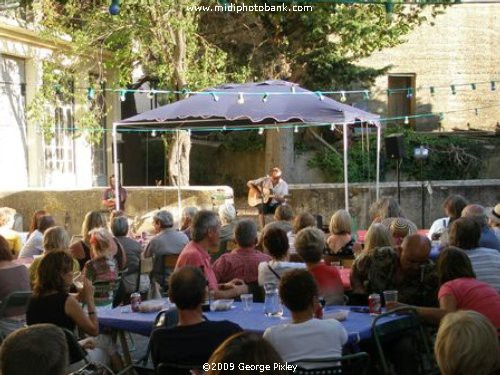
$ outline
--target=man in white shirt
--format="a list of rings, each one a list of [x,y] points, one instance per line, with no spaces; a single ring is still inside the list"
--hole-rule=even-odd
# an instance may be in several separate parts
[[[265,227],[265,215],[270,214],[274,214],[278,205],[285,204],[288,193],[288,184],[281,178],[282,172],[278,167],[271,168],[270,175],[246,182],[249,189],[249,204],[258,208],[261,228]]]
[[[340,322],[334,319],[328,319],[322,320],[314,318],[315,311],[319,308],[317,285],[311,273],[306,270],[296,270],[285,273],[281,279],[279,292],[281,300],[290,311],[292,316],[292,322],[288,324],[282,324],[268,328],[264,333],[263,337],[270,342],[285,362],[296,362],[305,359],[321,359],[341,357],[343,345],[347,342],[348,336],[346,330]],[[326,364],[303,364],[301,367],[308,368],[321,368]]]

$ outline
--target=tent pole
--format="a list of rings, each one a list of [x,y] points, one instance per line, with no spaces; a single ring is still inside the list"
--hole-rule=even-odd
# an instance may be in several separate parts
[[[376,200],[380,199],[379,198],[380,182],[380,161],[381,141],[381,124],[379,124],[377,128],[377,154],[376,175]]]
[[[180,161],[180,154],[181,150],[180,145],[180,131],[178,128],[176,131],[178,145],[176,155],[176,161],[178,172],[177,186],[178,204],[178,213],[180,219],[182,216],[181,194],[180,181],[181,174]]]
[[[113,123],[112,128],[112,132],[113,154],[113,163],[115,179],[115,198],[116,210],[120,210],[121,208],[120,189],[120,185],[121,177],[119,174],[118,156],[117,143],[117,123]]]
[[[349,203],[348,182],[348,136],[347,132],[348,128],[347,123],[343,123],[343,130],[344,158],[344,181],[345,203],[345,210],[349,212]]]

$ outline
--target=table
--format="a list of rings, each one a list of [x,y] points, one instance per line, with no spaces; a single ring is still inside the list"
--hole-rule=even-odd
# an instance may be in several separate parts
[[[268,317],[264,315],[263,310],[264,303],[254,303],[251,311],[247,312],[243,310],[241,302],[235,302],[233,309],[227,311],[209,312],[203,312],[207,319],[215,321],[228,320],[240,325],[245,330],[262,334],[268,327],[281,324],[289,323],[291,320],[288,312],[286,310],[283,317]],[[126,306],[118,307],[114,309],[106,308],[97,308],[100,327],[105,328],[111,328],[120,331],[127,331],[145,336],[149,336],[153,328],[154,321],[158,313],[135,313],[130,311],[130,305]],[[348,344],[356,344],[360,341],[371,339],[371,325],[374,317],[367,313],[363,313],[350,311],[349,315],[346,320],[341,322],[345,328],[349,335]],[[351,306],[329,306],[325,308],[325,315],[340,310],[349,310]],[[394,315],[383,319],[388,322],[399,319],[403,319],[406,317]]]

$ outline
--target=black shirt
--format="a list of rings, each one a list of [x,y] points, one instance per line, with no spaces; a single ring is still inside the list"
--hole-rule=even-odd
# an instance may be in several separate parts
[[[30,325],[44,323],[49,323],[54,324],[60,327],[70,329],[68,330],[73,331],[75,327],[75,323],[65,312],[64,308],[66,300],[70,295],[67,293],[57,293],[39,297],[31,297],[26,314],[26,321],[27,325]]]
[[[177,326],[169,328],[160,328],[153,331],[151,338],[151,353],[153,362],[156,368],[160,362],[200,366],[207,362],[210,356],[221,343],[230,336],[243,330],[236,324],[229,321],[204,321],[197,324],[186,326]]]

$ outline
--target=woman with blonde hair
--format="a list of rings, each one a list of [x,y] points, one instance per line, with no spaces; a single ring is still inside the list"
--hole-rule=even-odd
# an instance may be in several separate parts
[[[85,216],[83,223],[82,222],[81,235],[82,239],[70,245],[70,250],[71,254],[74,258],[78,260],[81,269],[83,268],[86,262],[92,258],[90,243],[90,230],[97,228],[105,228],[107,225],[104,215],[99,211],[89,211]]]
[[[38,267],[43,257],[52,252],[57,251],[63,251],[69,254],[69,237],[66,230],[61,226],[55,226],[46,230],[43,237],[43,244],[44,252],[41,257],[35,258],[31,264],[29,268],[29,273],[30,281],[31,285],[34,285]],[[77,260],[73,258],[73,270],[74,276],[80,272],[80,268],[79,264]]]
[[[348,211],[341,209],[335,212],[330,221],[329,230],[330,234],[327,239],[328,248],[331,255],[353,255],[354,240],[351,235],[352,231],[352,219]]]
[[[496,375],[500,374],[500,347],[498,343],[498,336],[495,328],[488,319],[478,312],[463,310],[453,313],[447,314],[443,319],[440,325],[437,335],[434,350],[439,367],[443,375]]]

